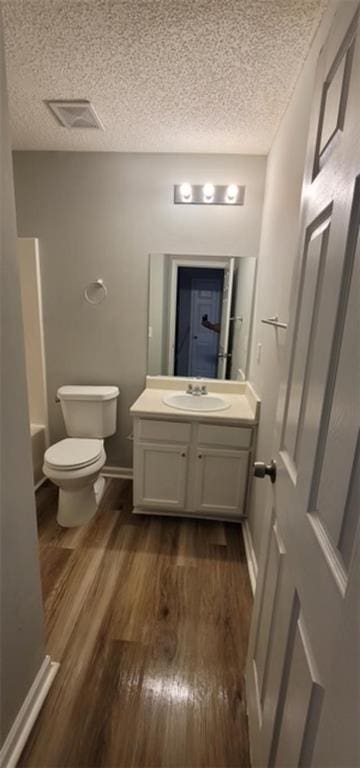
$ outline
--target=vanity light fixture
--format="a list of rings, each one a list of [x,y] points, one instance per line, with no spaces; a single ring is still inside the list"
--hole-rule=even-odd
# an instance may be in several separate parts
[[[212,203],[214,199],[215,192],[215,188],[213,184],[209,183],[205,183],[203,187],[203,195],[205,203]]]
[[[230,204],[234,204],[236,200],[238,192],[238,186],[234,184],[231,184],[227,187],[226,192],[226,202]]]
[[[185,182],[180,185],[180,193],[184,202],[191,202],[192,196],[192,187],[190,183],[186,182]]]
[[[215,185],[209,182],[202,184],[190,184],[188,181],[183,183],[174,185],[174,204],[211,205],[225,205],[240,206],[244,205],[245,191],[245,186],[233,184],[223,185]]]

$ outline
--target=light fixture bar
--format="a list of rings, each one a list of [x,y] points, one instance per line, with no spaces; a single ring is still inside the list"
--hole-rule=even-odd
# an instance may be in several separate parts
[[[239,206],[244,205],[245,193],[245,186],[238,185],[231,183],[227,185],[214,185],[209,182],[199,185],[193,185],[188,182],[181,182],[183,183],[174,185],[174,203],[185,205],[216,205]]]

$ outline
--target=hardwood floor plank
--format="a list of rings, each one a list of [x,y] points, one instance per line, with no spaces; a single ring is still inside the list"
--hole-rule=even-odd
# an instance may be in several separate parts
[[[72,614],[72,630],[63,645],[66,650],[62,660],[59,672],[23,755],[21,764],[40,766],[45,759],[44,765],[62,766],[73,765],[72,744],[76,745],[89,711],[104,703],[97,700],[96,678],[99,670],[94,662],[101,652],[108,629],[109,609],[115,593],[119,576],[119,556],[108,552],[105,558],[100,552],[100,560],[89,560],[89,570],[92,574],[92,578],[89,582],[86,594],[82,593],[82,602]],[[79,700],[82,700],[82,714],[80,720],[75,720],[74,711],[75,706],[79,711]],[[82,555],[82,567],[87,561],[90,551],[84,551]],[[84,699],[83,689],[88,690],[90,685],[92,694]],[[62,636],[61,625],[54,628],[58,635]],[[59,620],[64,618],[61,605]],[[31,753],[31,758],[27,764],[28,749]],[[52,641],[56,644],[56,638]]]
[[[95,674],[97,697],[103,703],[101,709],[93,708],[88,712],[81,740],[77,741],[76,749],[71,749],[71,765],[87,766],[92,765],[100,766],[127,765],[132,764],[136,726],[138,719],[139,700],[141,692],[143,657],[143,648],[140,644],[124,641],[104,641],[102,648],[93,657],[92,668],[96,670]],[[89,677],[75,703],[73,713],[75,717],[82,717],[84,700],[91,700],[93,688]]]
[[[72,554],[72,550],[58,547],[53,547],[48,545],[44,545],[41,550],[40,564],[42,588],[43,590],[44,604],[47,612],[50,595],[53,593],[59,580],[62,576],[67,565],[68,561]]]
[[[83,605],[97,575],[98,570],[103,557],[103,550],[88,550],[78,552],[72,552],[62,576],[46,602],[47,616],[47,648],[54,661],[61,661]]]
[[[96,517],[86,527],[68,533],[55,527],[56,495],[46,487],[39,498],[39,531],[43,586],[48,632],[48,652],[61,663],[60,670],[22,755],[20,765],[29,768],[244,768],[250,766],[243,675],[246,655],[252,599],[240,529],[237,525],[182,519],[132,515],[132,491],[130,482],[113,480],[109,484]]]

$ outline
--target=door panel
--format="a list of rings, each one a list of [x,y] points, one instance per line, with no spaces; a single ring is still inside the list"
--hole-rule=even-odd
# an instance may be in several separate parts
[[[338,128],[339,118],[339,109],[341,101],[341,97],[343,90],[345,67],[345,56],[343,56],[332,75],[329,79],[324,97],[324,112],[322,124],[320,131],[321,131],[320,145],[319,149],[321,155]]]
[[[302,417],[307,394],[307,384],[311,367],[315,334],[319,318],[319,305],[324,286],[325,265],[328,249],[330,225],[331,221],[330,213],[327,209],[308,228],[304,253],[297,312],[297,320],[288,383],[288,390],[284,422],[285,426],[282,449],[288,456],[296,469],[296,455],[301,436]]]
[[[219,341],[219,333],[202,326],[202,316],[207,315],[210,322],[216,325],[220,323],[221,311],[221,278],[207,280],[195,278],[191,283],[191,293],[190,344],[188,376],[200,376],[206,378],[216,378],[217,372]]]
[[[266,684],[272,639],[272,632],[274,624],[274,610],[281,576],[281,572],[284,561],[285,551],[284,546],[279,537],[276,525],[274,525],[272,529],[266,567],[265,568],[265,581],[261,604],[260,615],[254,653],[254,671],[256,678],[257,695],[259,714],[261,719],[264,702],[264,692],[266,688]]]
[[[295,592],[292,608],[285,654],[278,702],[269,761],[269,766],[300,766],[310,765],[311,757],[314,745],[314,736],[320,712],[323,695],[323,689],[320,683],[319,676],[301,610],[298,594]]]
[[[169,444],[165,445],[146,443],[139,443],[135,450],[135,462],[134,475],[136,479],[134,491],[134,502],[136,506],[143,506],[170,509],[184,509],[185,505],[188,446]]]
[[[360,472],[359,453],[360,441],[358,432],[358,437],[352,465],[352,469],[346,495],[346,501],[337,546],[342,556],[347,575],[354,549],[355,537],[359,511],[358,510],[360,495]]]
[[[309,506],[309,511],[323,528],[333,548],[337,549],[336,556],[341,555],[344,563],[348,564],[351,547],[350,543],[354,536],[355,519],[353,501],[355,491],[359,434],[358,426],[360,363],[359,344],[353,344],[359,333],[360,321],[359,305],[360,285],[359,262],[360,177],[356,179],[354,199],[349,230],[349,239],[343,276],[341,295],[336,322],[336,331],[332,356],[333,370],[325,395],[315,460]],[[348,498],[348,488],[352,489]]]
[[[344,130],[347,109],[349,86],[352,79],[352,71],[358,20],[355,15],[333,59],[331,59],[332,48],[330,39],[328,49],[323,52],[323,67],[327,66],[328,70],[323,84],[318,119],[313,178],[318,174],[329,157],[330,152],[339,137],[337,133]],[[343,19],[339,19],[339,28],[347,16],[346,12]]]
[[[229,451],[220,449],[203,448],[199,447],[197,455],[196,478],[196,510],[214,514],[235,515],[240,516],[243,512],[243,506],[247,482],[247,474],[249,455],[247,451]]]
[[[359,210],[360,148],[359,131],[360,55],[358,25],[358,3],[341,3],[319,61],[310,129],[301,218],[302,230],[291,305],[297,308],[290,320],[286,344],[286,361],[279,400],[273,458],[277,461],[277,483],[269,489],[269,503],[273,509],[273,529],[267,545],[267,558],[260,564],[247,668],[247,686],[253,766],[291,767],[301,765],[341,768],[360,764],[358,730],[360,693],[359,688],[360,670],[355,649],[360,646],[359,626],[355,619],[360,601],[357,571],[360,554],[359,506],[357,497],[360,411],[359,404]],[[282,545],[276,551],[274,532]],[[341,658],[341,676],[336,670]]]

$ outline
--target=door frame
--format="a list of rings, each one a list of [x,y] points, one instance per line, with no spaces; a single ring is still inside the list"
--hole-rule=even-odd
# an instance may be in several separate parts
[[[229,350],[230,330],[231,314],[233,304],[234,292],[234,281],[235,269],[234,258],[230,258],[227,273],[224,273],[223,294],[223,298],[221,310],[221,322],[219,338],[219,349],[217,371],[217,378],[222,379],[226,379],[226,375],[229,370],[229,362],[231,366],[232,349],[230,359],[228,354]]]

